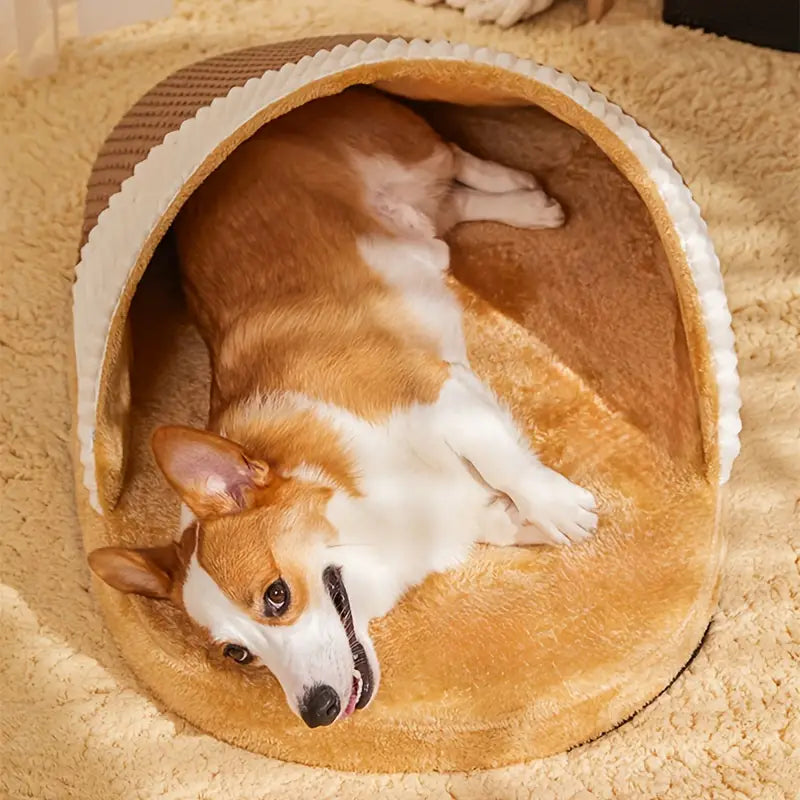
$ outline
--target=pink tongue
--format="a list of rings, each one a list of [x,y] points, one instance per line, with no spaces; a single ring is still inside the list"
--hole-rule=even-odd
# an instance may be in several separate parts
[[[352,690],[350,698],[342,716],[345,718],[351,715],[355,709],[358,697],[358,684],[357,679],[353,678]]]

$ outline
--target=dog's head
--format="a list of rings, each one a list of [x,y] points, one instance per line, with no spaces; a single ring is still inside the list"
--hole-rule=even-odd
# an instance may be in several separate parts
[[[117,590],[169,601],[182,608],[203,634],[209,648],[241,665],[266,666],[281,683],[291,709],[311,727],[327,725],[369,705],[379,680],[377,662],[364,619],[355,624],[341,570],[335,560],[336,533],[324,514],[332,489],[312,477],[287,477],[263,461],[253,459],[235,443],[209,432],[179,427],[159,428],[153,439],[153,450],[161,470],[196,519],[185,528],[181,540],[162,547],[136,549],[105,547],[90,553],[90,566],[99,577]]]

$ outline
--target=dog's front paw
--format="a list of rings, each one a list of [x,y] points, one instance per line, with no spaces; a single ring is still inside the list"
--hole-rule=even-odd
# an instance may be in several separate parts
[[[531,476],[522,496],[512,498],[519,514],[518,544],[567,544],[581,542],[593,534],[597,527],[596,500],[591,492],[573,483],[558,473],[551,470],[543,470]]]

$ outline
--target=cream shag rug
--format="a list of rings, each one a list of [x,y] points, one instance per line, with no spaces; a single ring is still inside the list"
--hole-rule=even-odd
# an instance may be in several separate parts
[[[620,0],[600,25],[583,25],[584,2],[563,0],[549,12],[509,31],[476,25],[446,6],[430,9],[401,0],[178,0],[173,18],[67,47],[58,74],[34,82],[21,80],[13,67],[0,66],[0,497],[0,660],[0,796],[11,798],[110,800],[117,798],[249,798],[533,798],[790,798],[800,785],[799,586],[796,560],[800,537],[800,130],[800,58],[662,25],[654,1]],[[737,336],[744,395],[744,445],[729,488],[729,552],[719,610],[700,653],[672,687],[632,721],[596,742],[537,763],[477,774],[353,776],[272,761],[212,740],[156,706],[137,686],[104,626],[91,593],[73,501],[66,363],[70,346],[71,283],[81,222],[84,183],[95,153],[116,120],[152,83],[191,61],[235,48],[288,38],[343,31],[371,31],[460,40],[514,52],[565,69],[610,96],[653,132],[677,164],[703,210],[722,261]]]

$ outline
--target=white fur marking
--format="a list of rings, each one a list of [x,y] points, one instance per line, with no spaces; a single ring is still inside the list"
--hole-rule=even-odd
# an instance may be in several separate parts
[[[185,503],[181,503],[180,510],[178,535],[180,536],[191,524],[197,521],[196,515],[194,513]]]
[[[529,190],[538,188],[538,184],[534,176],[529,173],[508,167],[498,163],[481,159],[451,143],[450,147],[455,157],[455,176],[458,181],[466,186],[488,193],[505,193],[525,189]]]
[[[337,488],[337,483],[332,478],[321,466],[313,464],[302,463],[293,469],[286,472],[285,477],[294,479],[308,483],[325,486],[329,488]]]
[[[205,487],[208,494],[225,494],[228,488],[224,480],[218,476],[212,475],[206,479],[206,485]]]
[[[455,188],[450,196],[450,220],[453,224],[471,221],[494,221],[522,229],[556,228],[563,225],[565,218],[563,210],[559,204],[539,189],[515,191],[503,194],[494,194],[467,188]]]
[[[311,571],[308,577],[319,581],[318,591],[311,594],[317,599],[316,605],[310,604],[292,625],[277,625],[260,623],[231,601],[201,565],[195,552],[192,557],[183,588],[184,608],[197,624],[207,629],[217,643],[232,643],[245,647],[265,664],[280,682],[291,708],[296,714],[305,691],[316,683],[331,685],[339,693],[343,707],[351,695],[353,662],[349,643],[341,621],[330,599],[322,588],[322,568]]]
[[[449,249],[443,241],[436,239],[423,240],[382,236],[373,236],[360,239],[358,245],[360,253],[369,266],[400,294],[412,316],[433,339],[439,358],[451,363],[468,363],[462,324],[462,311],[457,301],[445,284],[442,276],[449,262]]]

